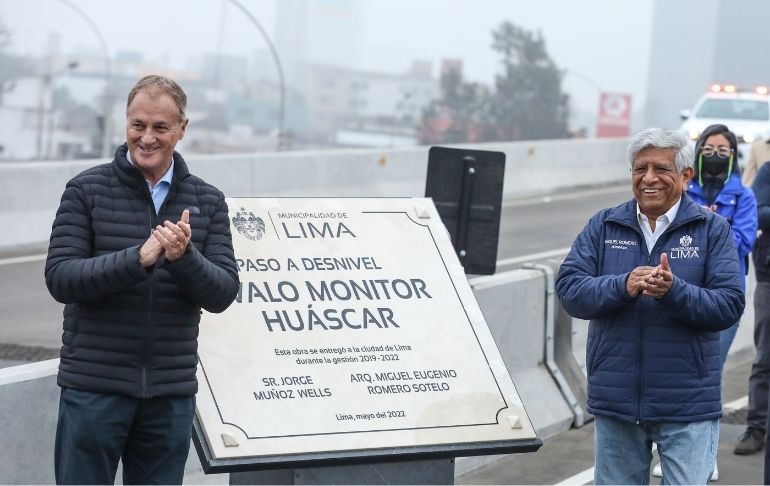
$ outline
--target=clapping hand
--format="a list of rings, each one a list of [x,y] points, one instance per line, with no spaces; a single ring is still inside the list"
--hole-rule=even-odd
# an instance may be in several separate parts
[[[162,226],[158,225],[152,234],[162,246],[165,252],[165,256],[168,261],[174,261],[180,258],[185,252],[191,236],[191,227],[189,223],[189,210],[185,209],[182,214],[181,220],[176,223],[166,220]]]
[[[655,267],[643,266],[637,267],[630,273],[626,283],[626,290],[631,297],[635,297],[640,294],[660,299],[669,291],[673,284],[673,274],[671,271],[666,253],[662,253],[659,265]]]
[[[185,252],[191,237],[191,227],[189,223],[189,210],[184,210],[179,222],[175,223],[166,220],[162,226],[158,225],[140,249],[140,264],[144,267],[148,267],[155,264],[161,255],[165,255],[167,260],[173,261],[181,257]]]

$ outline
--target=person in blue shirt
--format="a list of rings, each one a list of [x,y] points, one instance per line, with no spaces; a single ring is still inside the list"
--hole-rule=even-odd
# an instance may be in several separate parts
[[[755,240],[757,231],[757,203],[753,191],[742,184],[740,169],[737,163],[737,138],[724,124],[715,124],[705,128],[696,143],[695,150],[694,178],[689,182],[686,191],[693,201],[724,217],[730,224],[736,246],[741,272],[746,276],[748,269],[748,258]],[[730,347],[737,332],[738,321],[720,334],[720,360],[723,368]]]

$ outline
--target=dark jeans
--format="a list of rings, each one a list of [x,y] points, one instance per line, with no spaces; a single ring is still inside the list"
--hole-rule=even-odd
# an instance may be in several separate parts
[[[768,396],[768,392],[770,384],[770,282],[757,282],[754,298],[755,321],[754,338],[756,353],[749,380],[749,401],[747,421],[749,427],[763,432],[767,430],[767,418],[770,414]],[[768,439],[770,434],[766,434],[765,443],[764,478],[765,484],[770,484],[770,456]]]
[[[57,484],[114,484],[119,459],[123,461],[123,484],[181,484],[190,444],[195,403],[195,397],[137,399],[121,395],[97,393],[62,387],[60,399],[55,448],[55,475]]]
[[[768,413],[768,386],[770,382],[770,282],[757,282],[754,297],[754,307],[755,315],[754,338],[756,353],[749,380],[749,400],[747,420],[748,426],[765,433]]]

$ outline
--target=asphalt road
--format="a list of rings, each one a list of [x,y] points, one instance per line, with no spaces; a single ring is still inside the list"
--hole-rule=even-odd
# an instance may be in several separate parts
[[[577,233],[582,229],[589,217],[602,208],[618,204],[631,196],[630,185],[596,188],[523,199],[513,199],[504,202],[501,220],[500,239],[498,254],[498,271],[515,268],[519,257],[556,251],[570,246]],[[14,345],[23,345],[25,353],[34,353],[42,359],[46,359],[45,349],[58,349],[61,337],[61,320],[62,306],[51,298],[46,288],[43,275],[44,255],[29,255],[30,261],[20,261],[17,254],[13,258],[0,258],[0,359],[15,360],[24,357]],[[25,347],[39,347],[44,349],[29,349]]]

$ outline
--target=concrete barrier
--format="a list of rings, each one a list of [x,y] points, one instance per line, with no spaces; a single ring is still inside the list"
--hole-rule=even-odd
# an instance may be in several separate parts
[[[488,277],[478,277],[471,280],[472,287],[502,356],[539,436],[545,439],[568,429],[573,422],[573,415],[544,364],[545,335],[544,324],[544,311],[546,304],[546,281],[542,273],[536,270],[515,270]],[[0,369],[0,429],[4,431],[4,436],[13,438],[0,453],[0,484],[45,484],[53,482],[53,446],[59,390],[55,380],[58,359],[31,364]],[[186,472],[189,482],[228,482],[224,475],[204,478],[195,452],[192,448]],[[460,475],[484,464],[495,460],[498,455],[474,458],[460,458],[456,463],[455,474]]]
[[[473,277],[469,281],[500,352],[533,424],[541,439],[548,439],[580,423],[579,413],[585,414],[585,340],[587,323],[567,316],[553,298],[553,283],[543,265],[530,269],[518,269],[490,276]],[[49,484],[53,482],[53,446],[59,390],[55,380],[58,359],[0,369],[0,429],[6,439],[5,446],[0,453],[0,484]],[[754,279],[750,277],[747,292],[747,307],[728,360],[743,359],[753,351],[753,299]],[[186,470],[186,482],[194,484],[228,484],[228,475],[204,475],[192,447]],[[455,476],[462,475],[485,464],[497,461],[504,456],[482,456],[456,459]],[[550,272],[558,269],[559,261],[550,261]],[[577,411],[571,402],[570,395],[576,399],[581,410]]]
[[[548,303],[548,283],[545,275],[540,270],[520,269],[489,276],[471,278],[470,282],[487,324],[535,429],[541,439],[546,439],[569,429],[574,421],[573,413],[563,397],[558,384],[552,377],[546,365],[546,311]],[[458,457],[454,473],[459,476],[485,465],[499,460],[502,456]]]
[[[372,197],[423,196],[429,147],[424,146],[404,149],[379,149],[212,155],[190,155],[185,158],[192,172],[217,186],[228,196]],[[507,198],[532,195],[569,187],[609,183],[627,179],[628,167],[625,156],[626,139],[583,139],[579,140],[556,140],[460,145],[455,147],[501,151],[507,155],[503,194]],[[48,241],[52,221],[66,182],[79,172],[105,161],[93,159],[75,161],[0,163],[0,225],[4,230],[0,235],[0,251],[23,246],[38,245]]]

